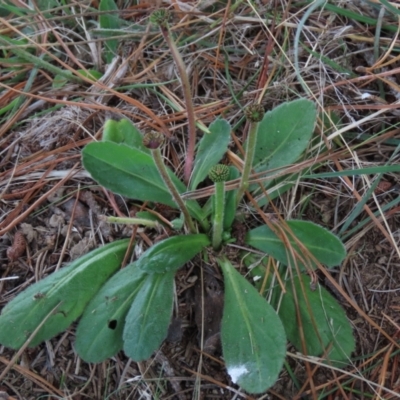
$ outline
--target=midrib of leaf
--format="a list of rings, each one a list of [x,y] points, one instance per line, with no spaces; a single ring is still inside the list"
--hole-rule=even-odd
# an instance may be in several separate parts
[[[285,146],[292,137],[292,133],[296,130],[297,126],[297,123],[290,131],[290,133],[286,136],[284,142],[283,140],[279,146],[275,148],[274,152],[268,157],[265,158],[253,167],[257,168],[258,166],[262,166],[268,162],[276,156],[276,155],[281,149],[281,148],[285,147]],[[259,134],[260,132],[256,133]]]
[[[146,326],[148,318],[151,314],[149,311],[151,308],[152,301],[154,298],[160,284],[160,280],[161,282],[164,277],[164,274],[157,274],[156,280],[151,285],[150,295],[148,298],[147,304],[145,310],[144,316],[141,326]],[[140,337],[138,341],[141,342],[144,333],[144,329],[142,329],[140,335]]]

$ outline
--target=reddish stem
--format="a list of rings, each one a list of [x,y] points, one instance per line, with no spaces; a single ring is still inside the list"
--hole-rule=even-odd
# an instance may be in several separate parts
[[[186,107],[188,123],[188,140],[186,157],[184,169],[184,180],[186,184],[188,184],[191,176],[193,166],[196,140],[196,132],[195,117],[189,81],[184,63],[176,45],[172,38],[168,27],[160,26],[162,34],[170,49],[176,65],[178,69],[183,91]]]

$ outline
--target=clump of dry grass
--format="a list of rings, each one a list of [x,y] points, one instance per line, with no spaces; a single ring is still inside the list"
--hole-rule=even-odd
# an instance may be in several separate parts
[[[159,130],[170,139],[165,155],[175,170],[181,173],[187,147],[187,121],[182,93],[172,57],[160,34],[148,24],[149,15],[156,7],[167,7],[173,12],[171,27],[189,74],[197,125],[204,128],[220,114],[234,125],[230,160],[233,164],[248,130],[242,119],[244,107],[260,98],[266,110],[294,98],[309,97],[319,105],[318,137],[303,163],[292,167],[296,169],[318,164],[324,170],[341,170],[398,163],[397,147],[400,143],[398,123],[399,105],[397,15],[376,1],[331,2],[310,12],[310,4],[287,1],[252,2],[140,2],[128,6],[118,1],[118,17],[127,23],[123,31],[106,32],[97,25],[101,13],[97,1],[60,4],[55,0],[49,10],[34,8],[16,0],[0,20],[1,77],[0,82],[0,187],[1,193],[0,248],[2,260],[0,284],[1,307],[19,292],[70,259],[72,246],[107,241],[126,233],[116,228],[106,228],[91,216],[103,211],[126,215],[132,205],[94,187],[80,164],[80,149],[99,135],[106,117],[128,116],[142,131]],[[344,239],[349,254],[342,268],[319,276],[342,303],[354,327],[358,347],[350,367],[342,370],[320,365],[315,360],[289,352],[286,367],[269,398],[360,398],[391,399],[400,397],[399,366],[400,299],[398,195],[397,174],[392,172],[385,175],[365,175],[296,183],[291,190],[273,201],[282,218],[298,217],[324,224]],[[73,329],[40,347],[24,351],[16,363],[13,352],[0,347],[3,376],[0,389],[19,399],[54,398],[138,399],[143,398],[220,398],[249,397],[233,388],[219,358],[199,354],[189,318],[190,308],[183,295],[178,301],[187,330],[180,342],[167,343],[151,361],[136,364],[120,355],[97,366],[82,363],[73,350]],[[118,41],[118,55],[108,66],[102,57],[109,34]],[[5,254],[22,231],[26,241],[25,253],[15,259]],[[70,198],[79,201],[88,217],[77,221],[74,208],[62,207]],[[104,74],[97,83],[77,71],[94,69]],[[135,232],[143,245],[154,239],[154,233]],[[178,278],[178,286],[182,292],[188,284],[189,273]],[[276,213],[268,206],[263,212]]]

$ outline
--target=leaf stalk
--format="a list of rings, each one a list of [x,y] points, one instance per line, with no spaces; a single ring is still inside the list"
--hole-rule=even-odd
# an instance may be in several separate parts
[[[123,217],[105,216],[102,215],[98,217],[99,219],[108,223],[125,224],[140,225],[157,228],[160,225],[158,221],[150,220],[142,218],[127,217]]]

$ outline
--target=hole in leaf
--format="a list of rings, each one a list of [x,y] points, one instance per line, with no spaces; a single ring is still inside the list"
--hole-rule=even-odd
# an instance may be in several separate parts
[[[113,319],[115,320],[112,320],[108,322],[108,326],[110,329],[115,330],[117,326],[117,320]]]

